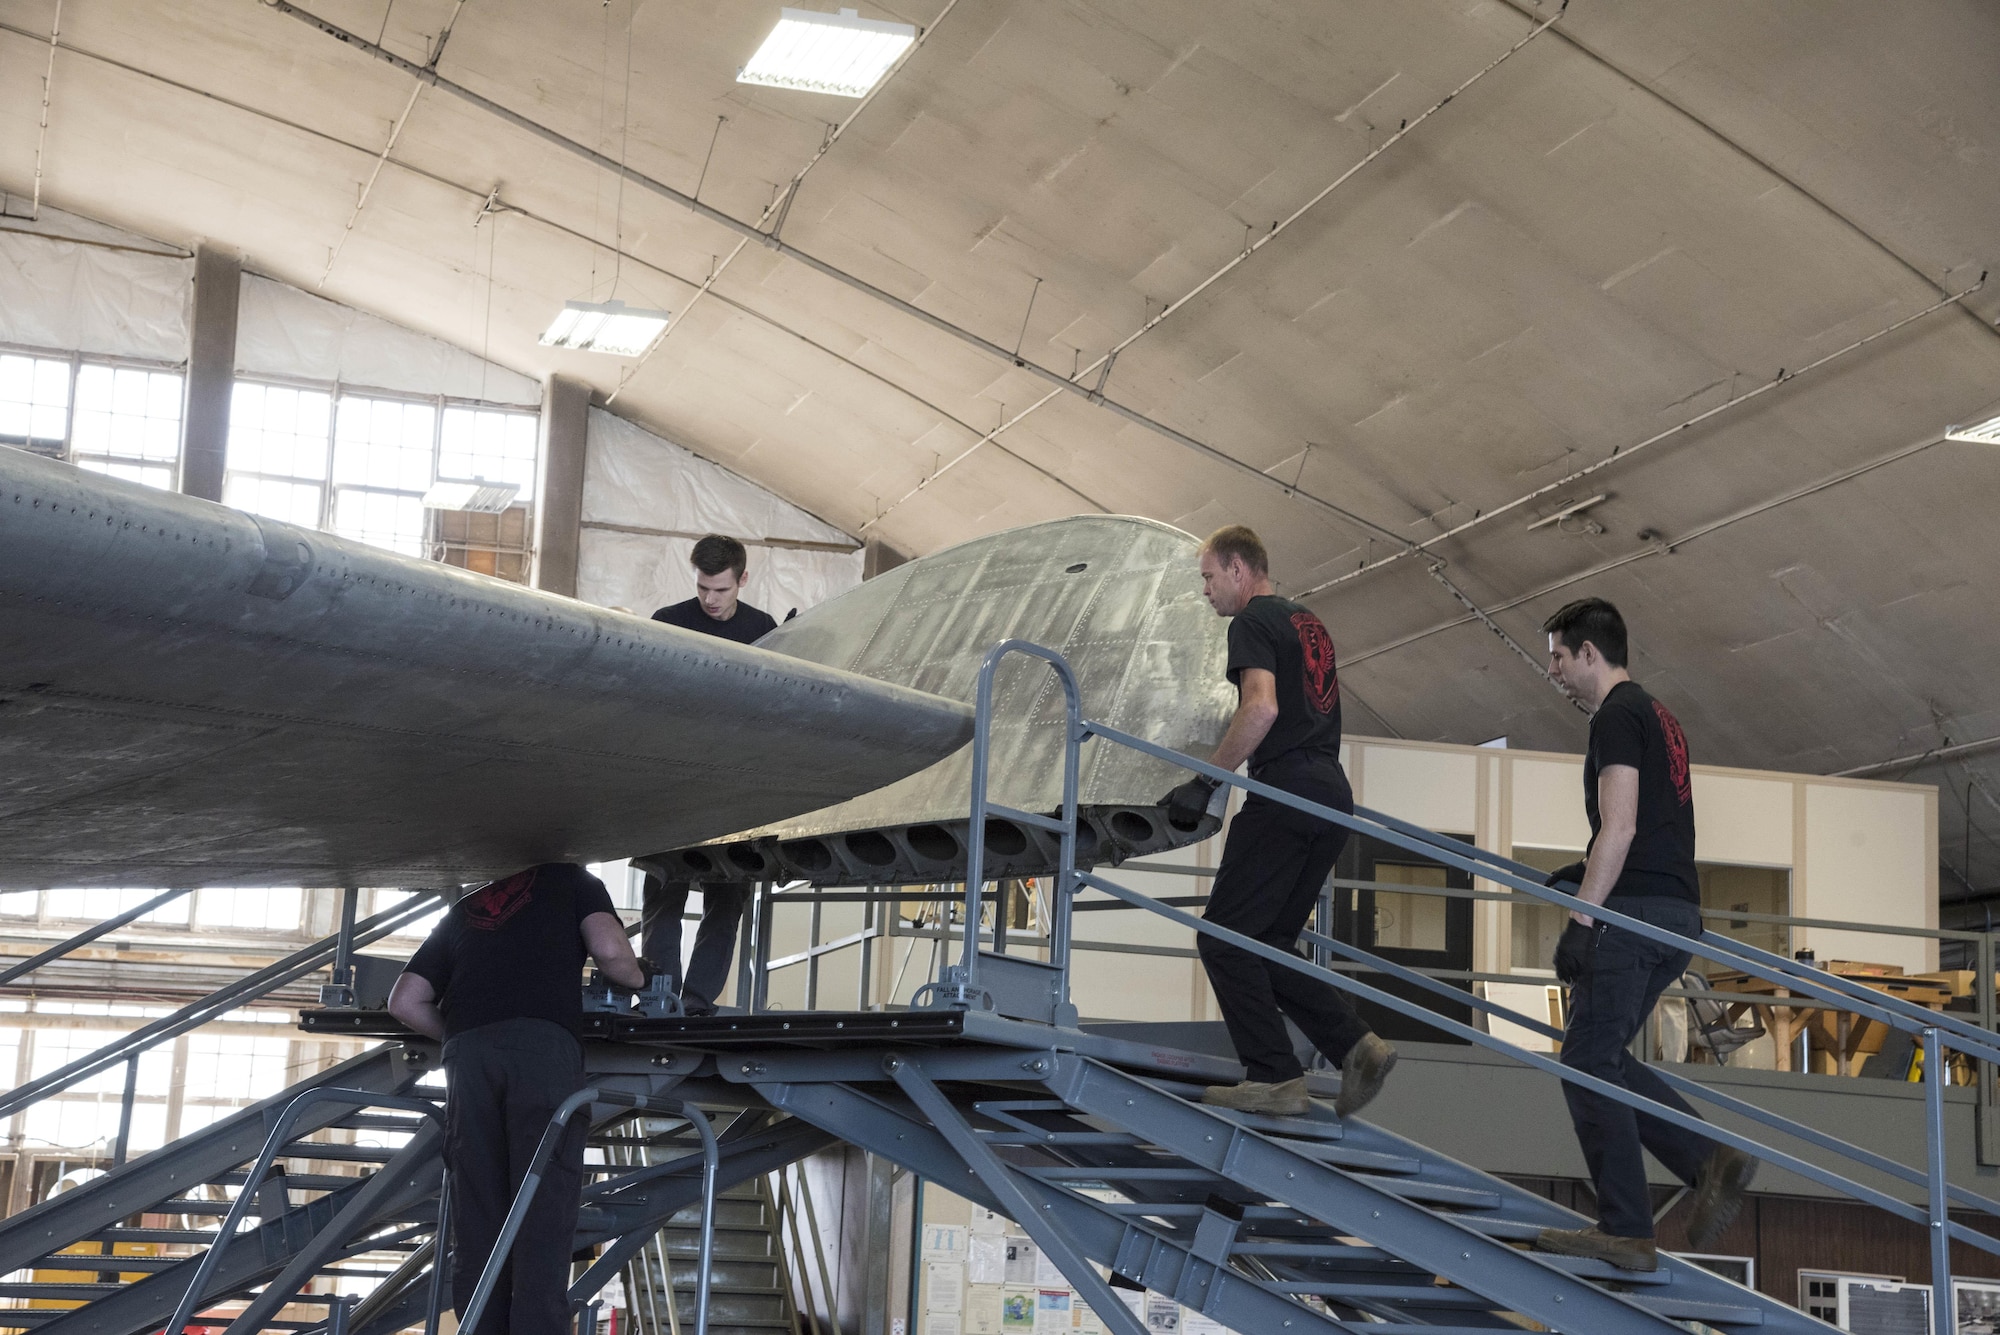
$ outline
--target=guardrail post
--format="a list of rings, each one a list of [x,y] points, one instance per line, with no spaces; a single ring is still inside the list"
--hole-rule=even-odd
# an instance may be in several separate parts
[[[1972,1060],[1975,1074],[1975,1138],[1976,1162],[1982,1166],[2000,1166],[2000,1068],[1975,1056]],[[1987,932],[1981,934],[1976,942],[1975,988],[1978,1001],[1976,1012],[1980,1026],[1990,1032],[2000,1027],[1996,1020],[1996,993],[1994,936]]]
[[[1033,820],[1050,829],[1059,829],[1060,852],[1051,908],[1049,961],[1061,969],[1056,1014],[1058,1024],[1074,1024],[1068,977],[1070,898],[1077,891],[1075,856],[1081,743],[1091,732],[1082,719],[1080,691],[1071,668],[1059,653],[1023,640],[1004,640],[987,651],[978,675],[971,763],[963,935],[959,964],[944,968],[934,988],[934,1003],[971,1006],[978,1004],[979,927],[983,911],[987,819],[995,804],[989,800],[988,785],[994,681],[998,665],[1009,653],[1020,653],[1041,660],[1056,675],[1066,695],[1066,728],[1062,808],[1059,820],[1034,813],[1010,812],[1015,818]],[[995,953],[1004,952],[1009,895],[996,896]]]
[[[1924,1055],[1929,1243],[1931,1270],[1931,1326],[1933,1335],[1955,1335],[1956,1315],[1950,1272],[1950,1244],[1946,1168],[1946,1148],[1944,1118],[1944,1090],[1949,1077],[1949,1055],[1936,1028],[1926,1028],[1921,1036]]]
[[[329,983],[320,988],[320,1004],[329,1007],[352,1007],[355,1003],[352,960],[359,890],[351,886],[343,889],[340,921]]]

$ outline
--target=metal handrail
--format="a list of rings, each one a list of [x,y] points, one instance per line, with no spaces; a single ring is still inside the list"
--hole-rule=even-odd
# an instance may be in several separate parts
[[[0,1119],[10,1115],[118,1063],[132,1059],[148,1049],[208,1022],[216,1015],[264,995],[320,968],[340,948],[338,934],[322,939],[137,1030],[123,1036],[45,1076],[25,1083],[0,1096]],[[421,893],[355,926],[354,944],[364,946],[434,910],[429,891]]]
[[[1352,814],[1305,799],[1099,723],[1086,722],[1084,732],[1232,785],[1274,802],[1376,838],[1476,876],[1492,880],[1568,911],[1582,904],[1574,895],[1542,884],[1545,872],[1360,806]],[[1684,950],[1692,939],[1707,959],[1736,965],[1745,973],[1770,979],[1774,971],[1797,993],[1823,1000],[1850,1001],[1853,1012],[1913,1034],[1935,1027],[1951,1047],[1990,1062],[2000,1062],[2000,1039],[1991,1033],[1818,970],[1708,932],[1691,939],[1604,906],[1589,906],[1590,916],[1657,943]]]
[[[368,1107],[389,1107],[418,1113],[444,1128],[443,1116],[435,1104],[427,1099],[326,1086],[304,1092],[290,1102],[278,1116],[250,1173],[246,1176],[236,1198],[175,1309],[172,1319],[163,1329],[176,1335],[183,1335],[210,1278],[250,1207],[273,1162],[290,1141],[290,1133],[301,1112],[312,1103],[333,1101]],[[432,1285],[432,1304],[426,1321],[426,1335],[436,1335],[438,1286]]]
[[[715,1206],[719,1168],[719,1143],[705,1114],[680,1099],[588,1087],[571,1094],[557,1107],[537,1147],[472,1294],[460,1317],[460,1330],[475,1331],[525,1219],[526,1214],[573,1115],[590,1104],[600,1103],[685,1117],[703,1143],[702,1219],[694,1335],[706,1335],[713,1261]]]
[[[191,892],[193,886],[164,892],[131,909],[97,923],[7,969],[0,973],[0,987],[9,984],[51,962],[64,957],[85,945],[124,926]]]
[[[1858,1001],[1854,1011],[1913,1035],[1936,1027],[1952,1047],[1990,1062],[2000,1062],[2000,1041],[1990,1032],[1922,1008],[1828,972],[1707,931],[1696,940],[1711,961],[1739,964],[1745,973],[1783,983],[1814,999]],[[1570,911],[1582,903],[1572,894],[1546,885],[1544,872],[1490,850],[1485,850],[1363,806],[1350,816],[1299,799],[1237,776],[1224,776],[1269,798],[1361,831],[1371,823],[1381,828],[1369,832],[1380,838],[1385,830],[1394,832],[1388,841]],[[1589,915],[1661,944],[1675,945],[1689,939],[1599,905]],[[1116,730],[1089,725],[1092,732],[1165,758],[1172,753]],[[1187,758],[1180,762],[1217,775],[1214,767]]]
[[[1540,870],[1365,807],[1341,812],[1094,721],[1075,720],[1065,735],[1065,805],[1060,823],[1039,817],[1064,834],[1057,911],[1050,928],[1050,955],[1063,962],[1063,987],[1067,989],[1069,898],[1085,886],[1517,1061],[1673,1125],[1771,1162],[1838,1192],[1929,1228],[1934,1330],[1949,1332],[1952,1309],[1949,1247],[1954,1239],[2000,1256],[2000,1241],[1950,1220],[1951,1201],[2000,1216],[2000,1203],[1953,1186],[1946,1179],[1943,1111],[1948,1049],[1985,1061],[2000,1061],[2000,1040],[1987,1031],[1705,930],[1697,939],[1683,936],[1603,906],[1585,905],[1593,918],[1678,951],[1697,945],[1705,957],[1759,977],[1918,1037],[1925,1050],[1926,1169],[1925,1173],[1676,1076],[1671,1083],[1814,1145],[1928,1190],[1923,1210],[1863,1183],[1556,1061],[1350,976],[1192,915],[1074,865],[1074,786],[1082,742],[1094,736],[1415,853],[1565,910],[1580,907],[1576,895],[1544,885]],[[1076,701],[1074,679],[1060,653],[1019,641],[1005,641],[990,650],[982,663],[976,713],[964,956],[969,966],[976,960],[986,798],[985,765],[992,720],[991,677],[1001,657],[1022,652],[1049,662]],[[1306,933],[1311,943],[1428,990],[1446,986],[1374,954],[1318,933]],[[1486,999],[1458,993],[1451,999],[1551,1035],[1553,1027]],[[941,992],[932,1004],[970,1006],[978,1003],[962,974],[957,994]]]
[[[1079,748],[1086,734],[1081,714],[1081,693],[1074,672],[1060,653],[1021,639],[1008,639],[992,647],[983,658],[976,683],[976,717],[990,724],[996,669],[1004,657],[1016,653],[1040,659],[1053,671],[1065,693],[1064,773],[1060,822],[1060,865],[1054,899],[1048,962],[1060,970],[1057,1010],[1062,1014],[1070,1004],[1068,972],[1070,904],[1076,889],[1075,848],[1078,810]],[[1001,808],[988,798],[988,779],[991,745],[990,725],[975,730],[971,757],[970,820],[967,835],[967,873],[964,898],[966,931],[959,966],[948,968],[936,986],[938,996],[948,1004],[973,1004],[978,995],[979,924],[981,920],[987,817],[994,810],[1037,824],[1050,818]],[[996,942],[1004,929],[996,928]]]

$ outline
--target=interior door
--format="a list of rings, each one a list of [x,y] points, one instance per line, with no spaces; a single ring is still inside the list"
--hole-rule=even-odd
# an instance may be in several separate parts
[[[1351,837],[1336,867],[1330,936],[1378,954],[1388,961],[1415,968],[1471,971],[1473,900],[1397,891],[1389,887],[1401,885],[1471,889],[1470,875],[1367,836]],[[1356,1008],[1381,1037],[1391,1040],[1462,1043],[1466,1042],[1374,1002],[1355,1000]],[[1360,981],[1461,1022],[1471,1022],[1471,1006],[1446,1001],[1410,984],[1378,974],[1363,973]],[[1469,992],[1470,982],[1442,979],[1450,986]]]

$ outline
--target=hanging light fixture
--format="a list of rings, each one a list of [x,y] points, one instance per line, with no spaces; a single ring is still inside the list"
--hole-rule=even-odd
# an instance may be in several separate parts
[[[856,9],[844,8],[834,14],[784,7],[778,24],[739,73],[738,82],[858,98],[866,95],[917,37],[917,29],[910,24],[860,18]]]
[[[667,327],[671,316],[667,312],[632,308],[615,299],[601,303],[568,301],[538,341],[545,346],[604,353],[615,356],[634,357],[642,355]]]

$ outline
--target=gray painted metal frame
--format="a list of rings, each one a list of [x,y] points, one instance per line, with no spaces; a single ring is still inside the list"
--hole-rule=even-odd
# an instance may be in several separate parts
[[[1164,905],[1066,860],[1059,889],[1064,900],[1086,886],[1407,1015],[1660,1119],[1754,1154],[1858,1200],[1928,1226],[1933,1234],[1935,1310],[1950,1311],[1949,1243],[1955,1239],[2000,1255],[2000,1242],[1949,1220],[1951,1199],[1999,1215],[1995,1201],[1953,1189],[1945,1177],[1942,1106],[1948,1047],[1989,1063],[2000,1059],[2000,1041],[1991,1033],[1743,944],[1705,932],[1697,943],[1707,958],[1734,965],[1753,976],[1781,981],[1801,995],[1827,1001],[1920,1038],[1927,1053],[1927,1209],[1919,1210],[1861,1183],[1511,1044],[1365,983]],[[1082,742],[1093,736],[1129,748],[1400,847],[1562,908],[1574,906],[1574,896],[1541,883],[1541,873],[1518,862],[1365,808],[1346,814],[1099,724],[1078,721],[1069,728],[1064,758],[1066,775],[1074,772]],[[954,993],[939,988],[931,1005],[971,1006],[980,1000],[975,988],[980,894],[976,849],[966,887],[964,956]],[[1825,1134],[1760,1110],[1755,1120],[1911,1181],[1915,1172]],[[1045,660],[1064,683],[1074,706],[1074,686],[1060,655],[1043,647],[1009,640],[991,648],[982,667],[982,684],[1003,657],[1017,652]],[[1684,949],[1687,939],[1607,908],[1596,907],[1593,917],[1660,943]],[[1063,910],[1051,918],[1050,958],[1068,960],[1070,915]],[[1406,981],[1430,982],[1358,948],[1344,947],[1338,952]],[[993,724],[990,693],[982,691],[975,720],[975,752]],[[988,808],[976,764],[971,817],[976,832]],[[1549,1027],[1482,999],[1478,1008],[1545,1032]],[[1421,1253],[1429,1259],[1436,1239],[1420,1239]],[[1313,933],[1313,944],[1324,949],[1339,944]],[[1066,822],[1074,829],[1074,810],[1065,809]]]

